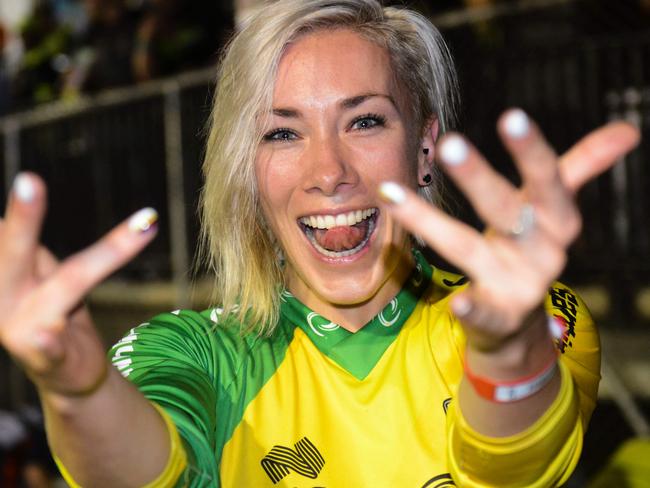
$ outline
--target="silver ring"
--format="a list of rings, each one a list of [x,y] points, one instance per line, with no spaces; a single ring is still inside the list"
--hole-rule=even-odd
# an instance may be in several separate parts
[[[513,226],[509,229],[508,236],[510,237],[520,239],[524,238],[534,229],[536,219],[534,206],[529,203],[525,203],[521,208],[517,219]]]

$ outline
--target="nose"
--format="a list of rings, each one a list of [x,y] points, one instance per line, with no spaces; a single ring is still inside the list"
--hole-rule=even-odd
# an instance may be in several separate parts
[[[308,160],[304,166],[305,170],[305,189],[310,192],[319,192],[328,196],[332,196],[354,187],[358,180],[358,175],[350,158],[345,146],[337,136],[329,134],[325,136],[313,137],[310,141],[305,156]]]

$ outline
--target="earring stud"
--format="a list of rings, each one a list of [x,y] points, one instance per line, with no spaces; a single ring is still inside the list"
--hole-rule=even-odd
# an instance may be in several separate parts
[[[429,148],[424,148],[423,151],[424,154],[427,155],[429,154]]]
[[[432,176],[430,174],[426,174],[423,176],[423,180],[427,185],[431,183],[432,179]]]

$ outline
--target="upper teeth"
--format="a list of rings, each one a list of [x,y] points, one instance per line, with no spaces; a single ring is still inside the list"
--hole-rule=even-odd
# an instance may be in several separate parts
[[[300,218],[300,222],[312,228],[324,229],[328,229],[339,226],[352,226],[362,221],[372,215],[376,212],[376,208],[372,208],[368,209],[352,211],[347,213],[343,213],[335,215],[326,215],[308,216]]]

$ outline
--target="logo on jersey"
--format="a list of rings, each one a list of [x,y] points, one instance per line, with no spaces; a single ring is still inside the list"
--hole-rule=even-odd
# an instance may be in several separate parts
[[[556,287],[552,287],[549,291],[552,304],[555,310],[554,317],[564,326],[564,330],[562,336],[556,340],[558,349],[564,354],[566,347],[572,347],[572,342],[575,337],[575,328],[577,317],[577,313],[579,305],[576,296],[567,289]]]
[[[418,288],[423,281],[424,281],[424,277],[422,267],[420,263],[416,263],[415,273],[413,277],[412,277],[411,281],[414,287]]]
[[[319,330],[326,333],[335,330],[339,328],[340,326],[326,319],[320,315],[314,312],[310,312],[307,316],[307,320],[308,324],[313,332],[320,337],[325,337]]]
[[[453,480],[449,473],[445,473],[434,477],[427,481],[421,488],[442,488],[455,487],[456,485]]]
[[[387,305],[383,311],[378,314],[378,319],[382,326],[386,327],[390,327],[395,324],[398,320],[401,314],[401,310],[398,309],[399,305],[397,298],[393,298],[390,303],[390,309]],[[389,313],[389,317],[388,318],[384,315],[385,311]]]
[[[443,278],[443,282],[446,286],[451,287],[461,286],[468,282],[469,278],[465,276],[461,276],[460,278],[455,281],[450,280],[445,278],[444,280]]]
[[[452,402],[452,398],[448,398],[443,401],[442,405],[445,415],[447,414],[449,406],[451,403]]]
[[[294,449],[276,444],[265,457],[261,461],[261,466],[274,484],[278,483],[282,479],[289,474],[290,470],[308,478],[313,479],[317,478],[325,463],[324,458],[315,446],[305,437],[304,437],[294,445]]]

